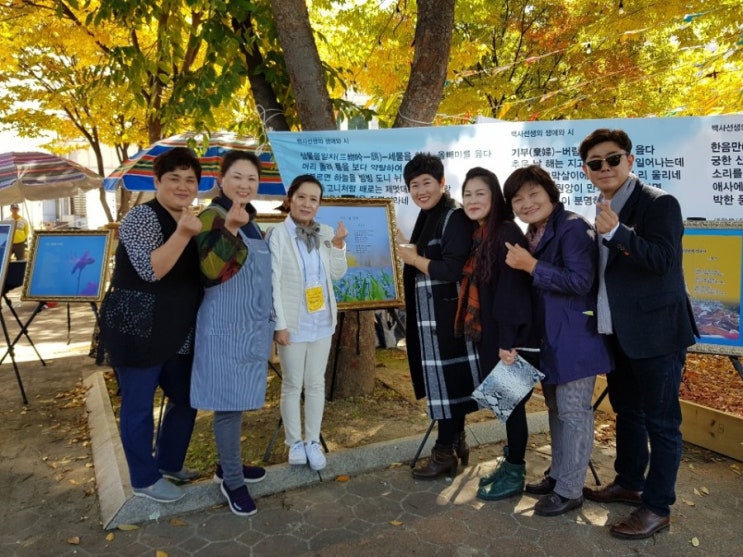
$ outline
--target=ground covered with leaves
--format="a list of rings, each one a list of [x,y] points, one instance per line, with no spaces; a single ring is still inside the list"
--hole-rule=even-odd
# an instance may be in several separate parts
[[[46,360],[44,366],[28,347],[18,345],[16,356],[29,401],[23,405],[11,365],[6,360],[0,379],[0,489],[4,503],[0,508],[0,555],[59,555],[59,542],[71,548],[92,538],[103,544],[110,534],[101,530],[85,403],[86,393],[80,378],[101,370],[86,356],[90,329],[79,325],[90,321],[89,308],[77,305],[72,312],[71,344],[67,344],[66,320],[63,309],[42,312],[34,323],[33,338]],[[414,399],[403,349],[378,350],[377,378],[374,392],[368,396],[327,402],[322,434],[331,451],[412,435],[422,435],[429,424],[424,401]],[[740,404],[743,399],[743,382],[726,356],[690,354],[682,388],[682,397],[711,407],[740,414]],[[244,419],[244,460],[256,463],[264,462],[265,451],[278,426],[280,381],[275,373],[269,372],[267,400],[264,409],[247,413]],[[210,412],[200,413],[186,464],[210,476],[216,461]],[[596,446],[612,447],[614,440],[613,417],[597,411],[596,418]],[[285,461],[284,431],[280,429],[266,463],[272,464]],[[469,422],[494,419],[489,411],[483,410],[467,417]],[[530,404],[530,411],[545,410],[538,391]],[[112,403],[116,406],[115,386],[112,381]]]

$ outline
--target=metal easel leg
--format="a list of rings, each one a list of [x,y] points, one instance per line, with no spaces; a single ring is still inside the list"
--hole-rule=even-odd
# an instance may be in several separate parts
[[[432,419],[422,440],[411,462],[410,467],[415,469],[416,464],[425,445],[427,441],[436,422],[436,420]]]

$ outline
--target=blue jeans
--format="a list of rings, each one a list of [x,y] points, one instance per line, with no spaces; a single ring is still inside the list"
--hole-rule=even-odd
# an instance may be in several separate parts
[[[675,501],[675,485],[682,454],[681,413],[679,398],[680,380],[686,356],[686,349],[662,356],[643,359],[631,359],[623,352],[617,341],[613,339],[616,367],[607,376],[609,399],[616,414],[616,438],[615,483],[626,489],[642,492],[643,505],[660,516],[669,516],[671,506]]]
[[[120,423],[122,444],[127,461],[132,487],[137,488],[147,487],[155,483],[162,477],[159,470],[174,472],[182,469],[196,418],[196,410],[190,407],[190,385],[192,356],[175,355],[162,364],[147,368],[117,367],[116,371],[121,393]],[[153,456],[154,421],[153,416],[154,393],[159,384],[168,400],[156,446]]]

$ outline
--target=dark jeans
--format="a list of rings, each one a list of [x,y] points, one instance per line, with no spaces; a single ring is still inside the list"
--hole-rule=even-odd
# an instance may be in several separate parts
[[[670,515],[670,507],[675,501],[675,484],[682,454],[681,413],[679,398],[679,387],[686,354],[685,349],[664,356],[642,359],[630,359],[622,350],[617,341],[612,338],[616,367],[607,376],[609,399],[616,414],[616,439],[615,482],[626,489],[642,492],[643,505],[658,515],[665,516]]]
[[[148,368],[116,367],[121,394],[120,423],[122,444],[127,461],[132,487],[137,488],[149,487],[162,477],[159,471],[177,472],[181,470],[191,437],[197,412],[190,405],[191,356],[175,355],[163,364]],[[153,414],[154,393],[159,384],[168,400],[161,426],[154,457],[153,452],[154,423]]]
[[[17,261],[25,260],[25,250],[27,245],[24,241],[20,243],[16,243],[12,244],[12,253]]]

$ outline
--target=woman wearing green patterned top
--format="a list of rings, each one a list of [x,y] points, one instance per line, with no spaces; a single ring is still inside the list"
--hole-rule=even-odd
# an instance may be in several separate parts
[[[192,374],[191,403],[194,408],[214,411],[214,430],[219,462],[215,478],[233,513],[240,516],[250,516],[257,510],[245,484],[262,480],[265,476],[264,468],[243,465],[241,455],[242,415],[244,411],[262,407],[265,400],[267,367],[274,327],[272,307],[271,260],[267,245],[253,219],[255,211],[250,203],[258,190],[260,161],[253,153],[232,150],[224,156],[220,170],[221,176],[220,193],[200,215],[201,231],[196,237],[205,295],[197,317],[195,354]]]

